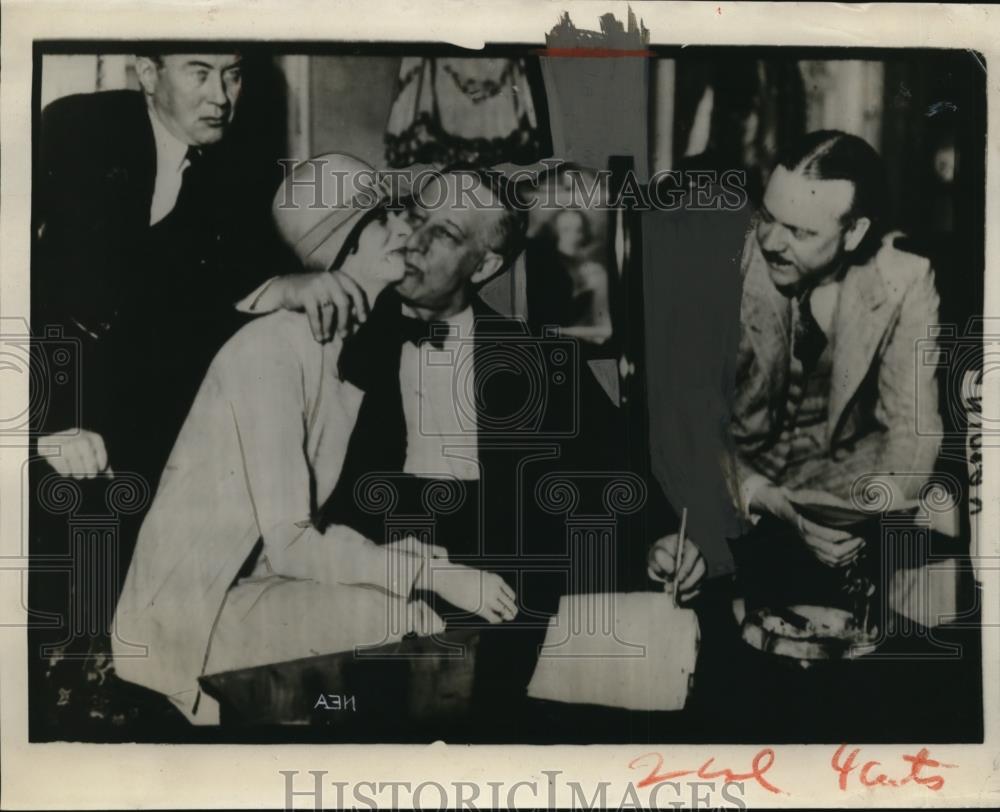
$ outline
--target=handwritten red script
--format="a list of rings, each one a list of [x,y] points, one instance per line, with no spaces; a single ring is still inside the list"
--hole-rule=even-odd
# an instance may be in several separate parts
[[[891,787],[899,787],[914,782],[936,792],[944,787],[945,779],[941,774],[923,774],[924,769],[954,768],[958,765],[941,762],[930,757],[928,748],[923,748],[914,755],[903,755],[901,759],[909,764],[909,773],[901,777],[893,778],[881,771],[881,763],[870,759],[861,764],[858,758],[861,748],[854,748],[844,757],[848,747],[845,743],[838,748],[831,759],[831,766],[838,775],[839,790],[847,791],[852,774],[856,772],[856,777],[861,786],[866,787],[884,786]]]
[[[677,770],[666,772],[659,772],[663,765],[663,757],[661,753],[652,752],[637,757],[629,763],[629,769],[639,769],[645,764],[647,767],[650,761],[655,761],[655,764],[647,775],[636,786],[641,788],[676,778],[693,774],[702,779],[709,780],[721,778],[724,783],[741,782],[754,779],[763,789],[776,794],[782,794],[783,791],[763,777],[775,762],[775,752],[768,747],[758,752],[752,760],[750,771],[745,773],[737,773],[728,768],[711,770],[715,757],[708,758],[698,769]]]
[[[839,789],[846,792],[854,779],[862,788],[881,787],[901,787],[912,782],[936,792],[942,789],[945,783],[944,775],[929,770],[953,769],[959,765],[942,762],[931,757],[928,748],[922,748],[915,754],[903,754],[900,759],[908,766],[909,772],[904,775],[897,773],[895,777],[883,771],[881,761],[860,759],[861,748],[855,747],[849,750],[849,745],[843,743],[833,754],[829,764],[837,776]],[[762,788],[774,794],[789,794],[764,777],[776,763],[776,752],[770,748],[763,748],[755,755],[747,772],[736,772],[728,767],[714,768],[715,757],[711,757],[697,768],[663,771],[664,759],[662,753],[652,752],[635,757],[628,765],[631,770],[645,769],[649,770],[636,786],[642,788],[666,781],[692,775],[704,780],[722,779],[723,783],[754,781]]]

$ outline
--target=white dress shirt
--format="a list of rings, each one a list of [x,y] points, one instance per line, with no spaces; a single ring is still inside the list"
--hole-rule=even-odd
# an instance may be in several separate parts
[[[450,330],[440,350],[430,342],[421,342],[420,347],[408,341],[401,346],[400,379],[403,409],[406,422],[407,444],[404,473],[427,477],[452,477],[468,480],[480,479],[478,460],[478,434],[472,374],[472,330],[474,319],[472,308],[468,308],[446,320]]]
[[[150,210],[150,225],[154,225],[165,218],[173,209],[176,204],[181,187],[184,171],[190,163],[187,157],[188,145],[176,138],[160,120],[152,108],[148,108],[148,113],[153,130],[156,154],[156,171],[153,195]]]

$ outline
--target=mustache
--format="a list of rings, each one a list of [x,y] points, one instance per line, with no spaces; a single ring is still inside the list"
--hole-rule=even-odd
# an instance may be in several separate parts
[[[787,265],[791,264],[791,260],[778,253],[761,249],[761,252],[766,261],[772,264],[781,265]]]

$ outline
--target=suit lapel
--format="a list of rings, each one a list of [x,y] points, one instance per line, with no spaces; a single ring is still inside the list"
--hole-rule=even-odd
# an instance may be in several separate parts
[[[155,139],[144,99],[141,93],[135,93],[134,97],[129,97],[128,104],[122,108],[123,118],[119,131],[122,135],[120,157],[111,173],[111,179],[115,182],[123,181],[127,184],[130,206],[134,206],[130,214],[144,226],[148,224],[149,210],[153,196],[157,166]]]
[[[474,317],[473,334],[473,366],[474,386],[470,388],[460,382],[465,392],[475,392],[476,401],[478,445],[482,456],[484,442],[488,443],[496,433],[504,434],[510,430],[509,421],[526,402],[527,395],[519,384],[525,377],[508,374],[502,369],[484,355],[507,336],[518,333],[518,322],[502,317],[476,296],[472,303]],[[494,367],[493,372],[498,374],[489,374],[491,363]]]
[[[769,392],[772,398],[779,396],[784,390],[790,355],[790,301],[775,288],[767,272],[765,263],[755,238],[752,243],[752,256],[744,282],[742,305],[742,321],[759,364],[767,377]]]
[[[143,204],[147,217],[152,201],[154,191],[157,168],[157,158],[154,134],[144,104],[139,124],[140,136],[136,139],[137,153],[136,159],[140,167],[139,176],[141,182],[137,191]]]
[[[874,257],[864,265],[854,267],[849,270],[842,283],[834,320],[833,345],[833,364],[828,415],[828,441],[833,441],[845,411],[871,366],[874,357],[891,320],[893,309],[887,305],[887,293]]]
[[[457,385],[466,392],[475,391],[477,419],[477,444],[480,467],[480,548],[485,554],[508,557],[517,554],[528,541],[525,531],[529,525],[534,532],[557,538],[564,531],[561,526],[548,534],[539,522],[553,519],[548,515],[540,515],[531,496],[540,461],[560,456],[550,440],[544,440],[547,415],[560,408],[553,400],[561,402],[559,388],[550,386],[546,393],[538,390],[539,382],[529,369],[539,345],[533,341],[523,321],[500,316],[477,298],[474,302],[473,353],[475,384],[471,390],[463,379]]]

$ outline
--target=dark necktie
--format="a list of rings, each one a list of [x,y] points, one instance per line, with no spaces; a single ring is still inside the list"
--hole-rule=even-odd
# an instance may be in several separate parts
[[[201,148],[190,146],[187,151],[185,158],[188,163],[183,172],[181,186],[174,209],[183,215],[187,215],[206,203],[206,172],[207,166],[205,154]]]
[[[811,289],[799,299],[799,317],[793,338],[793,355],[799,359],[805,369],[810,370],[814,368],[827,343],[827,338],[814,317],[811,308]]]

